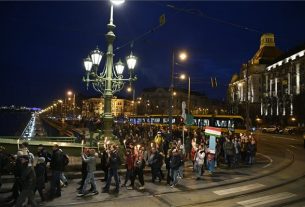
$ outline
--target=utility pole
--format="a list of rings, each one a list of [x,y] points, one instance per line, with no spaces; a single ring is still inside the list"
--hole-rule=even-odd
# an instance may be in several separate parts
[[[246,66],[246,91],[247,89],[246,98],[246,129],[249,130],[250,130],[250,122],[249,107],[249,63],[247,63]]]

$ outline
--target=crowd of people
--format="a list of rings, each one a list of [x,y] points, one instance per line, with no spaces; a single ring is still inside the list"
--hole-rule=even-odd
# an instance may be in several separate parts
[[[152,183],[165,181],[167,185],[173,188],[177,185],[184,176],[184,168],[185,162],[191,163],[193,167],[194,176],[196,180],[200,180],[204,174],[213,175],[215,168],[220,167],[235,168],[241,165],[252,165],[255,161],[257,146],[256,140],[252,134],[242,134],[238,135],[234,134],[224,134],[220,137],[216,139],[216,145],[215,149],[211,150],[209,144],[210,137],[204,133],[203,129],[197,129],[193,131],[185,132],[185,138],[182,140],[182,132],[177,128],[173,129],[172,134],[165,128],[154,126],[140,126],[124,124],[125,125],[115,125],[113,133],[117,136],[117,143],[111,143],[105,139],[97,148],[84,148],[81,153],[82,167],[81,166],[82,177],[77,190],[77,196],[97,195],[99,193],[97,188],[95,176],[97,165],[103,170],[104,174],[102,193],[109,193],[113,176],[115,183],[114,193],[118,193],[123,186],[129,190],[136,189],[141,190],[145,189],[144,172],[145,167],[150,169]],[[42,145],[38,146],[37,153],[30,152],[27,142],[23,142],[17,152],[15,156],[6,154],[4,148],[0,146],[0,174],[9,163],[13,163],[10,169],[14,173],[15,181],[12,190],[12,198],[17,207],[21,206],[27,200],[33,206],[39,206],[34,198],[35,192],[38,191],[41,201],[45,201],[47,196],[48,200],[61,196],[61,187],[69,184],[64,174],[64,170],[69,162],[69,157],[57,144],[53,146],[52,153],[49,153]],[[123,166],[125,174],[124,179],[120,179],[119,172]],[[47,195],[45,189],[47,182],[50,182],[50,189]],[[47,169],[49,166],[51,173],[51,177],[50,181],[48,180]],[[0,175],[0,187],[1,185],[1,173]]]
[[[69,184],[64,174],[64,168],[69,162],[69,157],[61,150],[57,144],[54,145],[52,153],[47,152],[43,145],[39,145],[35,154],[30,151],[28,142],[23,142],[18,149],[17,153],[14,155],[6,153],[5,148],[1,146],[0,155],[0,172],[2,173],[5,171],[12,173],[14,176],[14,183],[12,189],[12,195],[5,200],[13,206],[22,207],[26,201],[32,206],[39,206],[34,196],[37,190],[43,203],[46,199],[46,183],[48,182],[47,167],[48,163],[51,171],[50,190],[47,197],[50,199],[61,196],[61,187]],[[35,156],[37,156],[37,161],[35,161]],[[1,173],[0,175],[0,181],[1,179]]]

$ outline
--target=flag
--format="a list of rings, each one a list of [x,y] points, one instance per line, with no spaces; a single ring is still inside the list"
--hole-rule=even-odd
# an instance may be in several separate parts
[[[211,127],[207,126],[205,129],[205,134],[207,135],[219,137],[221,136],[221,128]]]

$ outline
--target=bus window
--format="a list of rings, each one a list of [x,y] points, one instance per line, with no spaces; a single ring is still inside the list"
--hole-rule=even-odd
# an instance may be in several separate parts
[[[160,118],[151,118],[151,123],[161,124],[160,123]]]
[[[226,128],[227,128],[227,120],[219,119],[215,119],[215,127]]]
[[[234,129],[235,127],[234,122],[235,121],[231,119],[229,120],[228,121],[228,128],[230,128]]]
[[[246,129],[245,124],[243,119],[239,118],[235,118],[234,120],[235,128],[242,129]]]
[[[209,119],[203,119],[203,126],[209,126]]]

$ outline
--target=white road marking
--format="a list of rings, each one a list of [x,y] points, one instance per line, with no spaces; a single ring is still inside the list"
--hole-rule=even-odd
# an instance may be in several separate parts
[[[294,194],[287,192],[281,192],[283,193],[279,193],[267,196],[260,197],[255,199],[251,199],[239,202],[236,203],[240,205],[241,205],[245,207],[253,207],[265,204],[274,202],[290,198],[296,196],[296,194]],[[265,206],[267,205],[263,205]]]
[[[264,157],[268,159],[269,161],[270,162],[266,165],[261,168],[266,168],[272,165],[273,161],[271,157],[263,154],[261,153],[256,153],[259,154]]]
[[[297,147],[293,145],[290,145],[288,146],[296,149]]]
[[[220,195],[224,195],[236,193],[243,191],[246,191],[262,187],[265,185],[258,183],[254,183],[256,184],[252,184],[238,187],[232,188],[228,188],[223,190],[213,191],[215,194]]]

